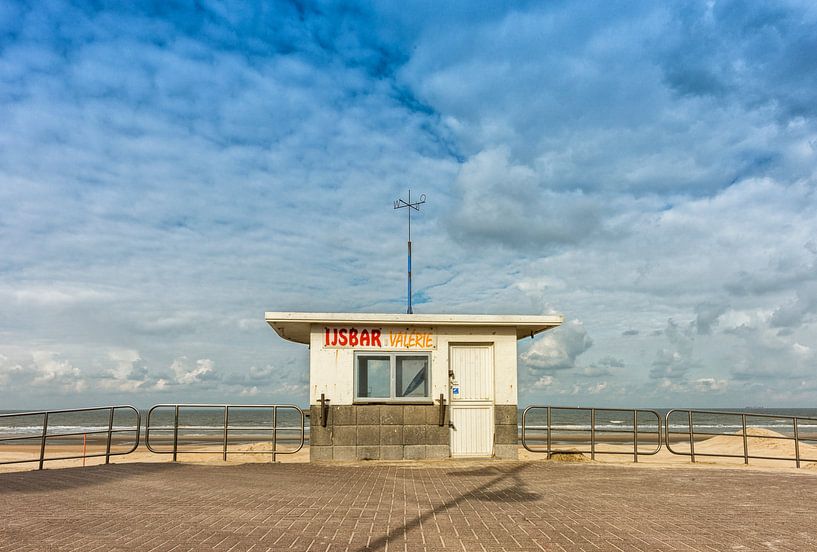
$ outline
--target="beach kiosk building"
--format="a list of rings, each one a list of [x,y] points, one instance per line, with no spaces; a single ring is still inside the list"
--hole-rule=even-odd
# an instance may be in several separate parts
[[[517,458],[518,387],[517,378],[517,341],[559,326],[564,319],[560,316],[327,313],[266,312],[266,321],[283,339],[309,345],[310,459],[315,461],[377,459],[391,460],[458,457],[478,457]]]

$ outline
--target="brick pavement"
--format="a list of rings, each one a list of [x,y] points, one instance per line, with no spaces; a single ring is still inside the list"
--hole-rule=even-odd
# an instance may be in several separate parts
[[[543,462],[495,462],[476,465],[452,463],[427,467],[384,465],[255,464],[219,466],[180,464],[131,464],[0,474],[0,550],[165,551],[202,550],[401,551],[566,550],[662,551],[681,550],[817,550],[817,477],[790,473],[684,468],[665,469]]]

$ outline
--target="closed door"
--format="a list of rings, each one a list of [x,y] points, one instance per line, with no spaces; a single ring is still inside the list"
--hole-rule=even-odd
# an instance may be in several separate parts
[[[452,375],[450,398],[451,412],[451,456],[477,456],[484,457],[493,455],[494,423],[493,400],[494,402],[493,351],[492,346],[450,346],[449,358]]]

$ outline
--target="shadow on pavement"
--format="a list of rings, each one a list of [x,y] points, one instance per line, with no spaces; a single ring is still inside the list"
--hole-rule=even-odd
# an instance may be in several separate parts
[[[525,482],[520,476],[521,472],[530,467],[530,465],[522,464],[505,471],[490,467],[464,471],[452,471],[447,475],[456,476],[486,476],[498,473],[499,475],[469,491],[451,499],[402,525],[401,527],[393,529],[382,536],[372,541],[366,546],[360,548],[355,552],[364,552],[385,549],[387,542],[397,535],[418,527],[425,521],[438,514],[467,500],[481,500],[493,502],[521,502],[538,500],[542,495],[527,490]],[[502,482],[508,482],[512,485],[499,487]]]
[[[161,472],[170,472],[180,468],[180,465],[168,463],[128,463],[80,467],[51,469],[17,472],[0,473],[0,496],[15,493],[22,493],[26,494],[59,490],[65,490],[100,485],[133,477]]]

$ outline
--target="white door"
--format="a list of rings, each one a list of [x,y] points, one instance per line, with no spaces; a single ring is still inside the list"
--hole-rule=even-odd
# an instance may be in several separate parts
[[[493,455],[494,425],[494,414],[493,410],[494,392],[493,361],[493,347],[488,345],[482,346],[458,346],[450,346],[449,355],[450,368],[453,374],[450,382],[451,428],[451,456],[488,457]]]

